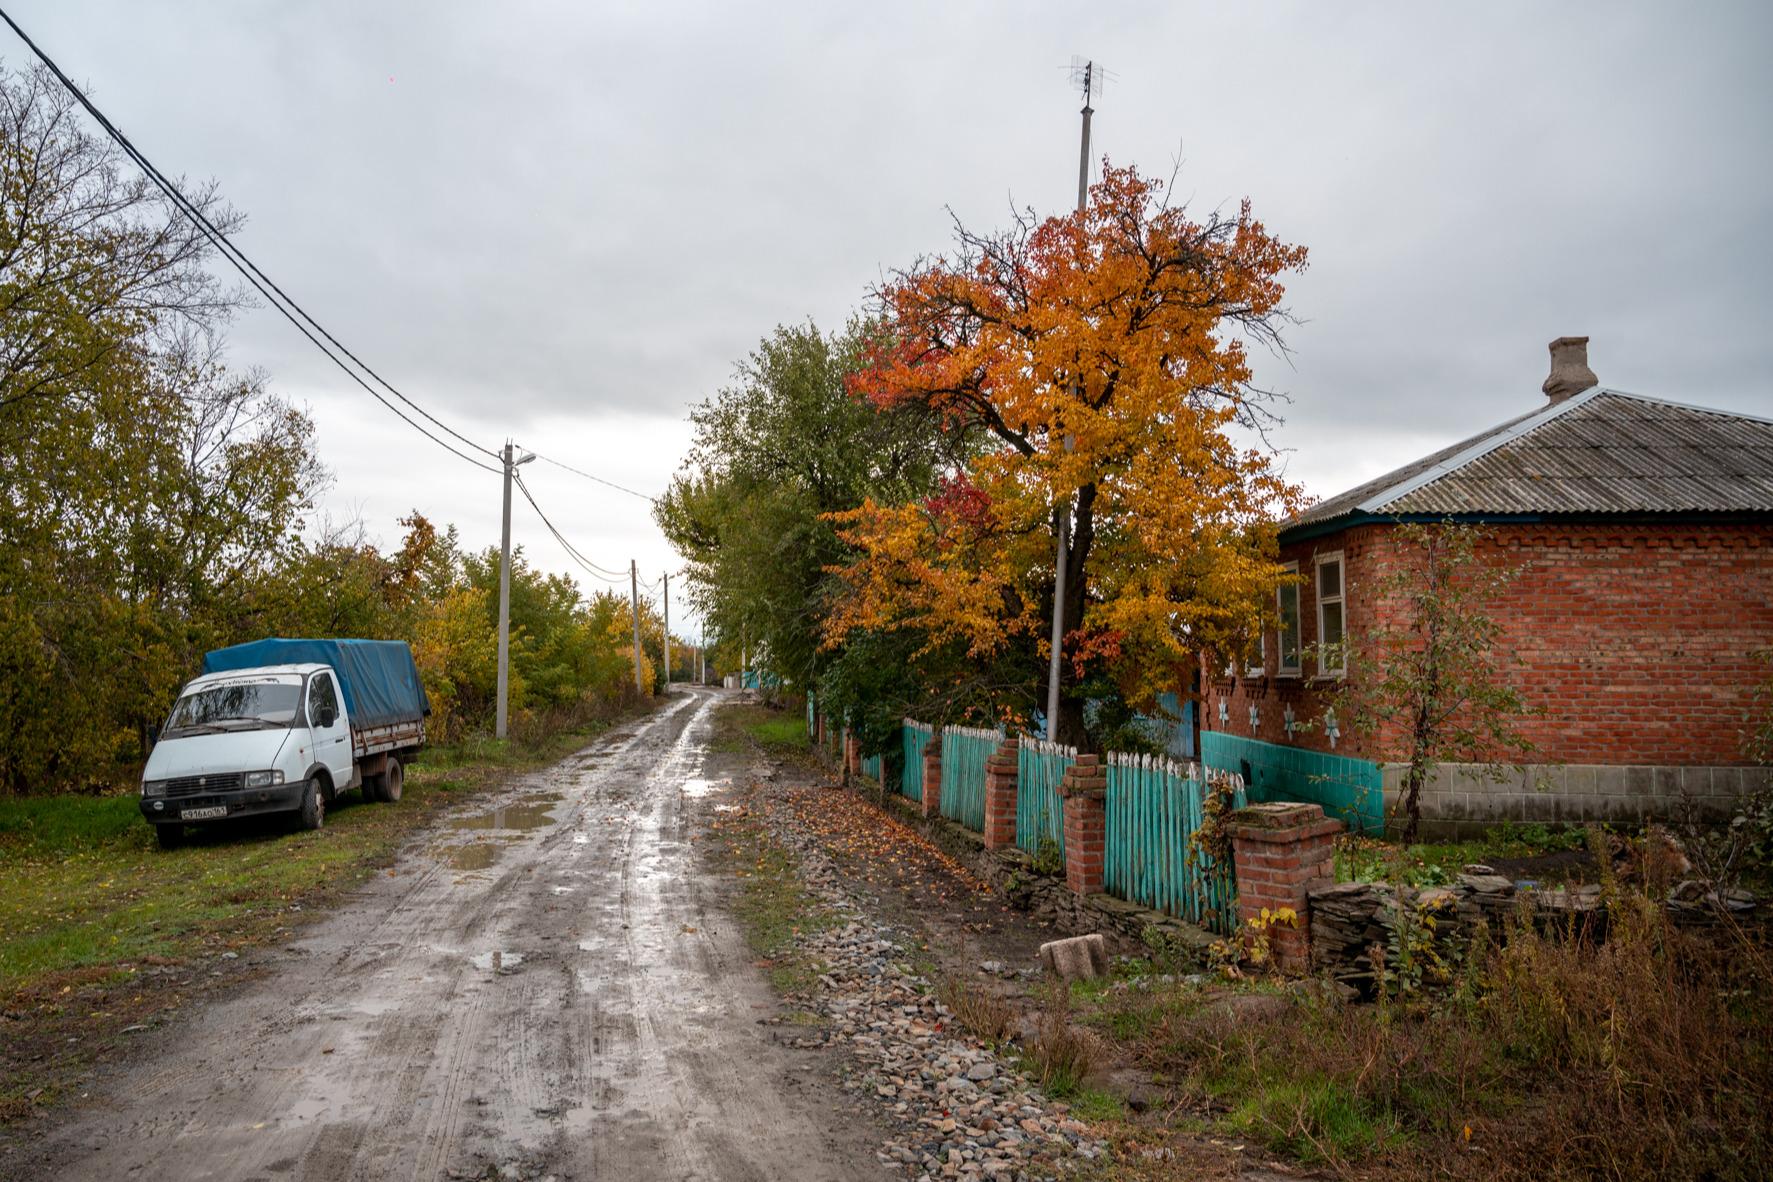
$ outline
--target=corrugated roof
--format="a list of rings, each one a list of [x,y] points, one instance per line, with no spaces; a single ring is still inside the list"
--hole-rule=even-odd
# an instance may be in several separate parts
[[[1517,418],[1315,505],[1288,524],[1293,528],[1358,513],[1398,514],[1549,514],[1733,512],[1773,512],[1773,420],[1683,405],[1597,387]]]

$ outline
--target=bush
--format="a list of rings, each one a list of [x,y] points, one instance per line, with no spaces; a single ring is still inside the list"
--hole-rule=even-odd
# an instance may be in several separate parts
[[[1340,1167],[1364,1161],[1389,1161],[1410,1173],[1491,1179],[1602,1178],[1751,1179],[1773,1155],[1773,988],[1764,933],[1741,930],[1724,918],[1711,929],[1679,930],[1647,895],[1609,883],[1605,920],[1573,921],[1523,913],[1494,939],[1476,941],[1448,987],[1415,1000],[1346,1006],[1329,994],[1192,992],[1193,1004],[1172,1004],[1138,1036],[1137,1049],[1152,1069],[1175,1080],[1185,1102],[1279,1152]]]

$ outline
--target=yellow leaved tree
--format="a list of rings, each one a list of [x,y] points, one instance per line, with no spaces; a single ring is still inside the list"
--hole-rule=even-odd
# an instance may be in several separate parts
[[[1303,269],[1306,251],[1270,237],[1245,203],[1235,216],[1197,220],[1165,201],[1163,183],[1106,164],[1086,211],[1040,221],[1024,214],[1006,231],[983,237],[958,226],[956,257],[922,261],[877,292],[889,331],[851,387],[882,409],[921,404],[969,442],[967,462],[930,498],[902,505],[867,504],[835,517],[855,557],[837,571],[845,587],[825,624],[826,642],[841,643],[857,631],[914,631],[934,650],[1019,671],[1025,703],[1036,704],[1045,673],[1055,577],[1055,544],[1069,505],[1065,659],[1068,682],[1108,681],[1135,706],[1185,686],[1203,648],[1226,652],[1247,642],[1272,612],[1273,590],[1284,574],[1276,560],[1276,521],[1301,503],[1264,441],[1272,395],[1254,386],[1248,347],[1280,348],[1284,273]],[[1088,745],[1081,697],[1072,692],[1061,705],[1059,736]]]

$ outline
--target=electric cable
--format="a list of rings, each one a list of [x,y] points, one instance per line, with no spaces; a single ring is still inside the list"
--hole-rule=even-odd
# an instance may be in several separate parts
[[[366,382],[316,337],[316,332],[404,404],[442,430],[474,450],[497,460],[498,454],[450,427],[396,388],[342,344],[273,281],[219,229],[99,110],[65,72],[31,39],[4,9],[0,9],[1,18],[95,121],[235,269],[323,354],[382,404],[415,429],[452,454],[487,471],[499,472],[498,468],[475,459],[428,431]]]
[[[519,475],[514,474],[514,482],[546,528],[572,559],[588,573],[602,582],[618,586],[627,581],[626,576],[612,577],[596,573],[603,568],[598,568],[564,537],[542,510],[530,491]]]
[[[656,498],[601,477],[592,474],[537,453],[530,452],[545,462],[587,479],[650,502],[657,503]]]

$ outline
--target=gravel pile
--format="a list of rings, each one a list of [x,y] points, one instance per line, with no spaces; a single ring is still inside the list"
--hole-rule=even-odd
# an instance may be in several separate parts
[[[865,916],[841,886],[816,842],[798,829],[788,809],[772,809],[766,814],[775,837],[796,852],[805,884],[841,917],[840,926],[801,938],[800,949],[826,966],[807,1005],[826,1020],[826,1026],[783,1031],[782,1042],[799,1047],[843,1046],[857,1060],[842,1086],[869,1099],[883,1110],[900,1132],[877,1155],[882,1164],[912,1177],[1023,1180],[1053,1178],[1058,1160],[1071,1155],[1092,1159],[1104,1151],[1082,1122],[1069,1118],[1067,1106],[1046,1097],[1014,1064],[968,1033],[933,995],[930,982],[911,968],[907,950],[892,929]]]

